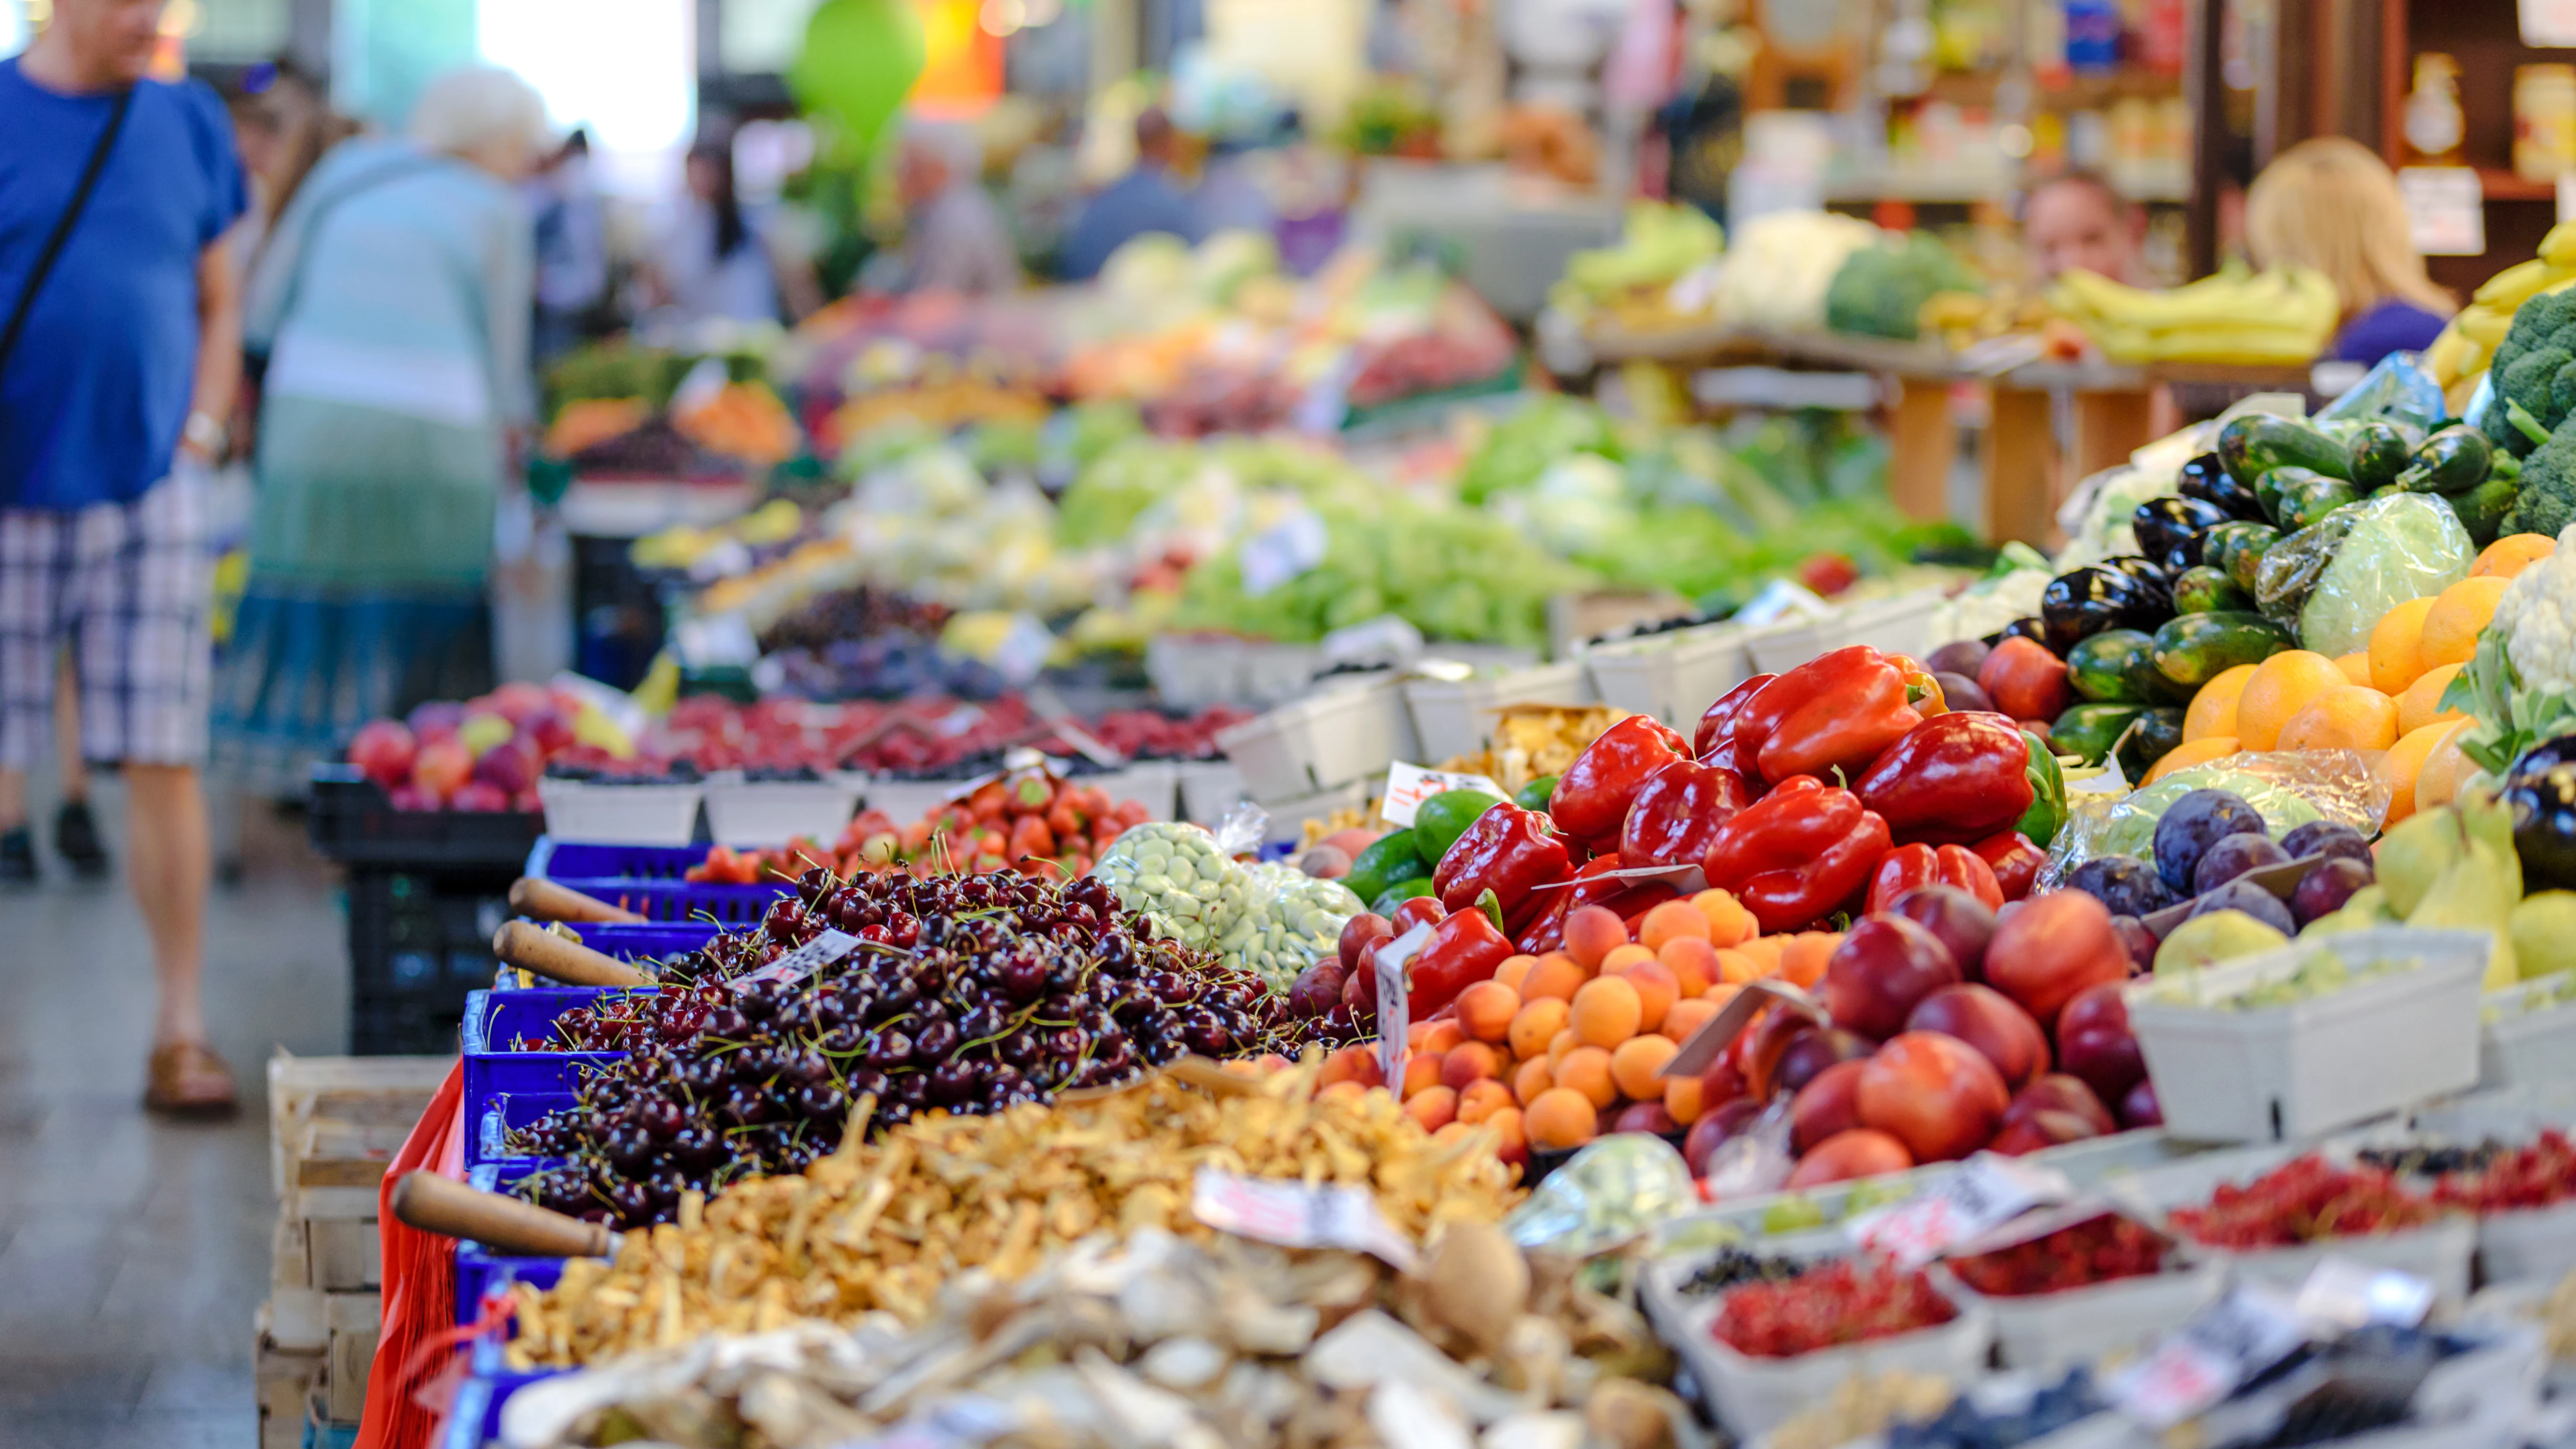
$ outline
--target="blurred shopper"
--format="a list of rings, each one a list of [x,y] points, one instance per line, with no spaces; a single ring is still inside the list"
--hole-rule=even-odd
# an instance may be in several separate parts
[[[907,213],[896,291],[984,294],[1013,291],[1022,280],[1018,257],[1000,207],[982,185],[983,147],[972,130],[951,122],[920,122],[906,129],[898,165],[898,189]]]
[[[27,774],[42,758],[65,646],[80,690],[81,754],[122,768],[128,794],[132,885],[151,937],[159,997],[145,1102],[158,1111],[222,1111],[236,1100],[230,1069],[207,1044],[200,981],[210,853],[198,764],[205,749],[212,562],[205,535],[204,465],[219,452],[240,364],[238,294],[223,237],[248,204],[223,105],[203,85],[149,82],[161,0],[54,0],[51,22],[22,55],[0,65],[0,120],[9,180],[0,190],[0,643],[0,855],[27,858]]]
[[[586,130],[577,127],[521,188],[534,220],[535,316],[532,353],[540,365],[581,343],[608,296],[610,269],[604,206],[590,175],[590,147]]]
[[[2283,153],[2253,181],[2246,203],[2247,242],[2258,265],[2303,265],[2324,274],[2338,290],[2342,321],[2329,353],[2332,358],[2371,366],[2392,352],[2430,347],[2456,306],[2450,295],[2431,281],[2412,239],[2407,212],[2393,172],[2374,152],[2344,137],[2321,137],[2302,142]]]
[[[1130,172],[1095,195],[1085,206],[1069,232],[1060,259],[1067,280],[1087,280],[1096,276],[1111,254],[1135,236],[1161,231],[1195,243],[1200,236],[1188,201],[1174,179],[1171,168],[1179,135],[1164,110],[1148,107],[1135,121],[1136,161]]]
[[[744,322],[775,322],[802,318],[821,304],[809,261],[786,253],[766,211],[747,207],[739,197],[730,146],[703,140],[689,151],[685,164],[686,191],[658,233],[647,274],[651,292],[666,314],[685,324],[713,318]]]
[[[467,698],[490,685],[492,652],[485,592],[497,499],[511,461],[510,434],[532,419],[528,353],[532,267],[530,226],[514,190],[544,144],[544,107],[534,90],[508,71],[476,67],[447,72],[425,88],[404,139],[352,138],[328,152],[279,221],[247,299],[248,345],[268,358],[256,456],[250,575],[215,695],[216,757],[250,789],[299,794],[311,762],[332,755],[362,722],[435,698]]]
[[[2148,222],[2145,213],[2097,173],[2079,170],[2061,173],[2041,181],[2026,194],[2022,229],[2035,280],[2043,285],[2067,271],[2085,270],[2131,286],[2148,285],[2140,260]]]
[[[1203,176],[1189,197],[1193,231],[1202,238],[1233,229],[1275,237],[1280,215],[1264,182],[1265,160],[1271,153],[1252,140],[1223,136],[1213,143]]]
[[[288,204],[325,151],[355,131],[355,124],[333,112],[320,86],[287,58],[252,65],[243,77],[241,93],[231,102],[236,142],[249,182],[252,210],[234,237],[244,274],[252,268],[270,227]]]

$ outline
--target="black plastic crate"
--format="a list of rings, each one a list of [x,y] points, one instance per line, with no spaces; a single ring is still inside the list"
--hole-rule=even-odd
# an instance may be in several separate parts
[[[320,855],[353,866],[422,867],[510,870],[513,876],[545,829],[543,812],[435,812],[395,811],[386,792],[349,764],[315,765],[307,816],[310,839]]]
[[[351,870],[348,883],[351,1052],[358,1055],[454,1052],[468,993],[491,986],[497,967],[490,941],[510,915],[506,893],[518,874],[516,865],[500,870],[404,870],[361,867]]]

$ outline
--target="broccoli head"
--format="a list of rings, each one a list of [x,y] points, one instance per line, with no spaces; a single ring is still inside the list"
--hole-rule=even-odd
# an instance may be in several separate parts
[[[2523,461],[2515,502],[2502,521],[2502,534],[2535,533],[2554,538],[2576,518],[2576,423],[2561,422],[2547,441]]]
[[[2538,441],[2514,417],[2511,405],[2518,404],[2535,428],[2552,430],[2576,409],[2576,373],[2569,370],[2576,357],[2576,289],[2530,297],[2517,311],[2490,364],[2493,394],[2476,424],[2494,440],[2518,455],[2529,453]]]

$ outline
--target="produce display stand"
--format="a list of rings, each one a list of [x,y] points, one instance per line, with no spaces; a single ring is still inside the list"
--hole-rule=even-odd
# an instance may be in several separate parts
[[[574,557],[573,602],[577,662],[583,673],[620,687],[632,687],[664,642],[664,605],[655,588],[636,568],[629,555],[634,540],[673,526],[712,526],[743,514],[761,501],[761,485],[746,478],[692,480],[591,474],[576,476],[558,505],[558,517],[570,539]]]

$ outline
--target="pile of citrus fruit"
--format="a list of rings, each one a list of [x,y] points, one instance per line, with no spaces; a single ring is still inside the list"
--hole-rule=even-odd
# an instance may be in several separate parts
[[[2373,753],[2376,773],[2392,792],[2387,824],[2449,801],[2469,769],[2456,738],[2472,723],[2465,712],[2442,708],[2443,696],[2474,650],[2510,580],[2526,567],[2555,553],[2554,539],[2530,534],[2500,538],[2479,556],[2466,578],[2436,594],[2391,608],[2373,630],[2368,649],[2334,659],[2308,650],[2287,651],[2219,673],[2194,696],[2186,711],[2182,743],[2157,763],[2144,782],[2242,751],[2349,749]]]

